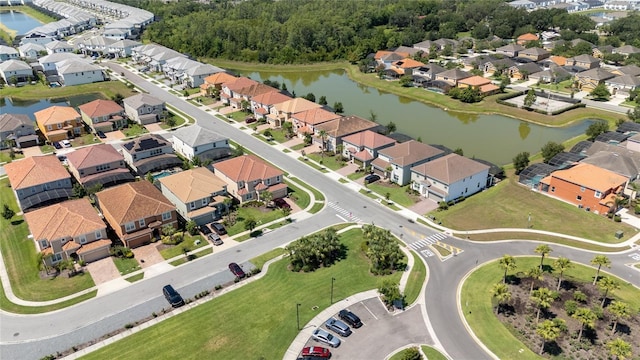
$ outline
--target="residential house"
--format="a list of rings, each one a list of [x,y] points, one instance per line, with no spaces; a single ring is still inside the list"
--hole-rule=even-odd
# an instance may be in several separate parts
[[[242,100],[240,95],[235,92],[246,88],[252,85],[256,85],[260,84],[256,81],[245,77],[239,77],[232,80],[233,81],[226,82],[222,84],[220,95],[221,100],[226,104],[231,106],[235,108],[240,108]]]
[[[38,137],[35,133],[34,123],[27,115],[21,114],[0,114],[0,149],[5,149],[9,147],[14,146],[21,148],[38,145],[39,141]]]
[[[47,155],[43,156],[33,156],[3,165],[21,209],[25,212],[40,206],[60,201],[66,200],[72,196],[72,189],[71,176],[55,155]]]
[[[138,181],[120,185],[96,193],[96,204],[102,213],[106,222],[113,230],[125,247],[134,248],[146,244],[153,238],[159,238],[162,234],[162,228],[166,226],[177,228],[177,216],[175,207],[154,185],[147,181]]]
[[[271,112],[271,108],[276,104],[282,103],[286,101],[292,100],[293,98],[278,91],[272,91],[268,92],[251,97],[251,108],[256,119],[262,119],[266,120],[266,116]]]
[[[102,187],[106,187],[124,182],[133,181],[134,177],[130,172],[125,163],[123,155],[116,150],[112,145],[106,144],[100,144],[81,148],[67,154],[68,170],[80,184],[87,189],[98,186]]]
[[[66,106],[53,106],[34,113],[37,125],[44,137],[51,142],[55,142],[83,135],[85,133],[84,128],[84,124],[81,119],[81,115],[72,107]]]
[[[38,31],[30,31],[26,34],[20,40],[20,45],[23,45],[29,43],[39,44],[44,46],[47,43],[55,40],[54,38],[45,34],[37,32]]]
[[[600,59],[590,55],[584,54],[566,59],[566,66],[571,66],[580,70],[579,71],[587,70],[600,67]]]
[[[640,76],[640,68],[636,65],[633,64],[629,65],[623,66],[609,71],[612,73],[616,75],[623,75]]]
[[[624,177],[608,170],[603,169],[597,166],[585,163],[581,163],[570,168],[552,172],[551,175],[541,180],[540,185],[540,191],[557,198],[598,214],[603,214],[608,212],[613,204],[618,194],[623,191],[628,180]]]
[[[144,93],[140,93],[123,99],[125,113],[131,120],[143,125],[151,124],[158,121],[160,116],[165,112],[165,102],[153,96]]]
[[[84,122],[95,131],[100,131],[107,132],[122,128],[127,125],[127,121],[124,115],[124,108],[114,101],[110,100],[98,99],[78,106],[81,116]]]
[[[457,86],[458,82],[459,81],[468,77],[472,76],[471,74],[462,70],[455,68],[456,69],[451,69],[440,73],[436,75],[436,81],[442,81],[452,86]]]
[[[490,166],[481,163],[453,153],[449,154],[411,168],[411,175],[412,189],[417,191],[423,196],[431,199],[437,202],[444,201],[446,202],[470,196],[485,189],[488,181]]]
[[[320,108],[323,106],[306,99],[298,97],[284,102],[275,104],[271,108],[270,112],[267,116],[267,121],[276,126],[281,126],[285,122],[291,119],[293,114],[316,108]]]
[[[279,93],[279,90],[275,88],[261,83],[257,83],[248,86],[234,91],[234,97],[230,99],[233,107],[240,108],[250,108],[252,98],[266,93],[270,93],[274,92]],[[244,105],[242,104],[244,101]]]
[[[551,53],[548,51],[538,47],[531,47],[533,48],[528,48],[519,52],[518,58],[530,60],[535,62],[543,60],[550,57]]]
[[[575,76],[578,86],[580,90],[589,92],[593,90],[596,86],[603,83],[607,80],[615,77],[615,75],[601,68],[595,68],[593,69],[578,73]]]
[[[603,59],[605,55],[610,54],[611,54],[614,48],[612,45],[602,45],[604,46],[599,46],[594,48],[592,51],[592,55],[597,58],[602,59]]]
[[[72,45],[69,44],[65,41],[61,41],[56,40],[49,42],[44,45],[48,54],[61,53],[69,53],[73,52],[74,49]]]
[[[472,76],[458,81],[457,87],[462,89],[467,88],[471,88],[479,90],[480,94],[485,95],[489,95],[498,92],[500,88],[492,83],[491,80],[480,76]]]
[[[425,81],[432,81],[436,79],[436,75],[447,70],[447,69],[439,65],[432,63],[428,63],[416,69],[414,69],[413,74],[414,78],[417,76],[425,79]]]
[[[367,130],[375,130],[381,127],[380,125],[374,122],[355,115],[345,116],[319,124],[315,125],[315,138],[312,140],[327,151],[336,151],[338,145],[342,145],[342,139],[346,136]]]
[[[413,56],[420,52],[421,51],[413,47],[403,46],[399,46],[393,50],[394,52],[402,54],[405,53],[407,54],[407,57],[415,57]]]
[[[486,61],[482,65],[479,69],[483,70],[484,74],[487,76],[491,76],[505,73],[508,69],[518,64],[510,58],[504,58],[502,59],[494,59]]]
[[[604,3],[604,9],[607,10],[623,11],[630,10],[632,5],[631,5],[630,1],[620,1],[614,0],[616,1],[609,0]]]
[[[342,156],[349,159],[363,168],[367,168],[373,160],[378,156],[378,151],[396,144],[396,140],[370,130],[366,130],[354,134],[343,137],[342,141],[343,145],[343,149]]]
[[[519,52],[525,50],[525,47],[516,43],[511,43],[504,46],[496,48],[496,53],[501,54],[503,55],[511,58],[518,57]]]
[[[185,70],[183,77],[182,83],[191,88],[197,88],[204,83],[204,79],[209,76],[213,74],[223,72],[224,70],[218,67],[209,64],[205,64],[199,63],[198,65],[192,66]]]
[[[41,208],[25,214],[25,219],[37,248],[43,255],[43,260],[47,266],[51,266],[61,261],[78,259],[87,262],[95,261],[110,256],[110,249],[112,242],[107,238],[106,225],[90,202],[87,197],[82,199],[71,200]]]
[[[341,118],[341,115],[335,113],[327,110],[321,107],[316,107],[311,109],[306,110],[292,114],[291,119],[294,131],[298,136],[303,137],[307,134],[313,135],[316,131],[316,126],[334,120]]]
[[[203,79],[203,84],[200,85],[201,93],[202,96],[208,95],[212,95],[213,88],[214,89],[221,91],[223,84],[229,82],[235,81],[236,77],[225,72],[219,72],[208,76]]]
[[[20,56],[18,50],[12,47],[4,45],[0,45],[0,62],[2,62],[10,60],[18,60]]]
[[[585,151],[590,155],[580,161],[582,163],[590,164],[617,174],[624,177],[630,182],[632,182],[638,179],[640,172],[640,153],[635,152],[626,147],[607,144],[608,146],[597,146],[592,150]],[[605,150],[597,151],[598,148],[603,148]]]
[[[108,50],[111,45],[117,42],[117,40],[106,37],[99,35],[101,36],[93,36],[84,40],[77,42],[77,46],[79,50],[81,50],[84,55],[91,56],[106,55],[109,53]]]
[[[530,33],[526,33],[517,37],[516,42],[519,45],[523,45],[523,46],[530,42],[539,40],[539,38],[537,35]]]
[[[617,54],[621,54],[627,57],[631,55],[640,54],[640,48],[630,45],[625,45],[620,47],[612,49],[612,53]]]
[[[529,79],[537,81],[543,83],[558,83],[565,80],[569,79],[573,76],[568,71],[563,68],[559,66],[553,66],[549,68],[549,69],[537,72],[529,75]]]
[[[535,63],[526,63],[512,66],[508,70],[509,76],[513,79],[520,80],[524,80],[528,79],[529,75],[537,72],[542,71],[542,67]]]
[[[150,172],[162,170],[174,167],[178,167],[182,165],[182,161],[175,155],[171,143],[158,134],[147,134],[126,143],[122,144],[123,154],[125,161],[138,175],[143,176]]]
[[[30,60],[34,60],[46,53],[46,49],[43,45],[32,43],[27,43],[23,45],[18,46],[19,56]]]
[[[565,66],[567,63],[567,58],[562,56],[550,56],[549,61],[549,66],[554,66],[552,65],[561,66]]]
[[[421,42],[413,44],[412,47],[418,50],[418,51],[422,51],[425,54],[429,54],[432,49],[438,51],[437,46],[433,41],[429,40],[426,40]],[[376,53],[377,54],[380,52]]]
[[[509,5],[513,7],[519,8],[523,8],[527,10],[534,10],[537,6],[537,4],[532,1],[528,0],[515,0],[507,3]]]
[[[203,161],[220,159],[231,155],[231,150],[228,138],[220,135],[212,131],[194,124],[193,126],[184,127],[180,128],[173,132],[173,147],[175,151],[191,161],[196,157]]]
[[[406,59],[399,60],[392,63],[391,69],[398,69],[400,76],[407,75],[413,75],[414,71],[419,68],[425,65],[425,64],[419,61],[414,60],[410,58],[404,58]]]
[[[249,201],[260,200],[260,193],[267,191],[271,193],[273,199],[281,198],[287,195],[287,186],[283,181],[284,173],[280,170],[268,164],[254,155],[245,155],[215,163],[213,166],[215,175],[227,183],[227,192],[241,203]]]
[[[99,66],[79,60],[67,60],[56,63],[56,67],[59,81],[61,85],[68,86],[86,84],[104,81],[104,76],[102,70]]]
[[[611,79],[605,80],[605,84],[609,89],[612,95],[618,94],[619,93],[628,94],[632,91],[640,88],[640,77],[624,74],[626,75],[617,76]]]
[[[29,81],[35,78],[33,70],[30,65],[23,61],[19,60],[8,60],[0,63],[0,75],[6,84],[14,84]]]
[[[56,53],[48,55],[39,58],[38,63],[42,66],[43,72],[47,75],[57,75],[58,69],[56,64],[68,60],[74,60],[83,61],[89,64],[89,60],[86,59],[74,53]]]
[[[105,46],[107,54],[113,54],[117,58],[123,57],[127,57],[131,56],[133,49],[137,47],[142,45],[140,42],[128,39],[123,39],[111,43]]]
[[[385,69],[390,68],[393,62],[399,61],[408,57],[410,55],[407,53],[400,53],[389,51],[382,50],[375,53],[374,58],[377,64]]]
[[[411,168],[438,158],[446,154],[444,151],[435,147],[414,140],[410,140],[378,151],[378,157],[371,162],[373,171],[390,179],[390,181],[402,186],[409,184],[411,177]]]
[[[159,180],[161,192],[171,203],[175,205],[177,213],[186,221],[194,221],[199,225],[204,225],[220,218],[226,210],[225,200],[229,198],[227,192],[227,183],[215,175],[205,167],[198,167],[193,169],[181,172],[164,177]]]

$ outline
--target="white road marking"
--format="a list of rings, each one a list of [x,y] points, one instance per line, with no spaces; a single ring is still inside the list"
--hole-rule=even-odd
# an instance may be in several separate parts
[[[378,319],[375,315],[364,303],[360,302],[360,304],[374,317],[377,321]]]

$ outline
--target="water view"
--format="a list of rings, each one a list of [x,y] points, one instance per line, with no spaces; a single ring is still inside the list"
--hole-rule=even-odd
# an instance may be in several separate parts
[[[254,72],[237,72],[260,82],[266,79],[286,84],[288,91],[293,92],[298,96],[303,96],[310,92],[314,94],[317,100],[321,96],[326,96],[329,106],[338,101],[344,105],[345,114],[353,114],[369,119],[375,114],[377,122],[384,125],[392,121],[397,125],[397,131],[430,144],[441,144],[453,149],[462,147],[465,156],[485,159],[501,165],[509,163],[518,152],[525,151],[536,154],[547,141],[561,142],[584,133],[586,129],[593,121],[584,121],[569,127],[559,128],[552,128],[536,125],[499,115],[473,115],[446,111],[400,96],[383,92],[377,89],[359,84],[350,80],[343,70],[315,71],[300,73]]]
[[[10,10],[11,11],[0,11],[0,23],[7,28],[11,30],[15,30],[17,35],[22,35],[35,28],[42,25],[39,21],[28,15],[21,12],[14,11]]]
[[[25,100],[12,98],[8,97],[0,98],[0,113],[21,114],[27,115],[35,122],[34,113],[52,106],[69,106],[76,107],[82,104],[101,98],[99,94],[92,93],[82,95],[63,98],[55,98],[35,100]]]

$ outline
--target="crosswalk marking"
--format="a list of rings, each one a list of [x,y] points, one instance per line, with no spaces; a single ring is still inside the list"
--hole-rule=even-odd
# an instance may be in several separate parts
[[[633,260],[637,261],[640,261],[640,253],[636,253],[638,252],[630,254],[629,253],[629,258],[630,256]]]
[[[415,250],[419,250],[419,249],[435,243],[442,240],[446,239],[448,237],[444,234],[442,233],[436,233],[434,234],[422,239],[408,245],[411,249]]]
[[[343,216],[348,222],[362,222],[362,220],[358,217],[353,215],[353,213],[341,207],[337,204],[332,202],[328,202],[327,205]]]

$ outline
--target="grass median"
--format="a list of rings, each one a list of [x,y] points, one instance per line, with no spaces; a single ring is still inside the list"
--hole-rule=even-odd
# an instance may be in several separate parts
[[[327,268],[322,268],[310,273],[295,273],[288,270],[288,262],[284,259],[273,263],[263,278],[212,300],[108,346],[88,355],[85,359],[139,359],[143,358],[170,359],[181,357],[197,349],[198,357],[222,359],[282,359],[289,346],[298,333],[296,321],[296,304],[301,304],[299,311],[301,327],[330,305],[329,287],[332,277],[336,279],[334,289],[334,302],[359,292],[375,288],[383,278],[370,275],[368,259],[361,253],[362,233],[359,228],[340,235],[341,241],[348,249],[346,258]],[[398,282],[402,273],[389,276]]]
[[[414,265],[412,269],[410,269],[410,273],[409,277],[404,293],[407,304],[413,304],[417,299],[424,284],[426,277],[426,269],[425,265],[419,256],[415,252],[411,251],[414,261]]]

